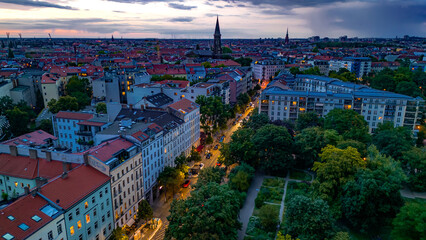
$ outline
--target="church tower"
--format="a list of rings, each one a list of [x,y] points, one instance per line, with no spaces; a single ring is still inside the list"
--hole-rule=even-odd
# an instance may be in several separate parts
[[[220,30],[218,16],[217,19],[216,26],[215,30],[214,37],[213,56],[218,56],[222,55],[221,37],[221,35]]]
[[[285,44],[288,45],[289,43],[288,29],[287,27],[287,31],[285,39]]]

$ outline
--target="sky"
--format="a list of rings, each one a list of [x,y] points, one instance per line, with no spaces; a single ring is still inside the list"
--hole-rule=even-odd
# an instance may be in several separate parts
[[[0,0],[0,37],[5,37],[8,31],[11,37],[18,37],[19,32],[24,37],[48,37],[49,32],[53,38],[69,37],[112,38],[145,38],[213,38],[216,16],[219,16],[222,38],[284,38],[287,27],[291,38],[304,38],[312,36],[329,37],[334,38],[345,35],[349,37],[401,37],[405,35],[426,37],[426,0]]]

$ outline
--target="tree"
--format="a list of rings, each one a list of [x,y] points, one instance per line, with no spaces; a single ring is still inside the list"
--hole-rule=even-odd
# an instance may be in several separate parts
[[[242,65],[240,66],[250,66],[251,62],[252,64],[252,59],[250,58],[241,57],[234,60],[239,63],[240,64]]]
[[[53,128],[52,121],[49,119],[43,119],[42,121],[41,119],[40,125],[36,128],[39,129],[40,129],[47,132],[51,134],[53,134]]]
[[[6,110],[5,114],[8,120],[10,125],[10,129],[14,136],[19,136],[28,132],[29,132],[28,126],[29,122],[29,114],[21,110],[17,107],[16,106],[11,110]]]
[[[72,97],[76,98],[77,100],[78,105],[79,109],[83,109],[85,106],[90,105],[91,99],[85,93],[81,92],[73,92],[69,95]]]
[[[394,158],[398,160],[403,156],[403,152],[410,150],[414,144],[411,131],[407,128],[403,127],[399,127],[395,128],[394,127],[392,122],[386,122],[379,125],[372,139],[372,143],[377,146],[381,153],[385,154]]]
[[[314,66],[316,67],[312,67],[307,69],[303,71],[303,74],[312,75],[316,75],[320,76],[322,75],[318,66]]]
[[[415,191],[424,192],[426,191],[426,147],[418,148],[414,146],[411,150],[404,152],[402,158],[402,162],[408,177],[408,182],[411,189]]]
[[[414,97],[422,96],[422,94],[418,86],[413,82],[403,81],[397,84],[395,91],[397,91],[395,92],[402,94]]]
[[[278,219],[279,212],[277,212],[275,207],[273,205],[267,204],[261,207],[259,211],[259,215],[260,223],[263,229],[269,232],[274,232],[279,222],[279,217]]]
[[[280,230],[277,234],[276,240],[301,240],[298,238],[294,239],[293,237],[292,239],[292,236],[288,234],[285,235],[284,236]]]
[[[351,240],[350,236],[348,232],[337,232],[333,238],[332,240]]]
[[[106,114],[107,112],[107,107],[105,103],[101,102],[97,104],[96,105],[96,113],[101,113]]]
[[[128,240],[128,236],[126,235],[124,231],[121,227],[118,227],[116,228],[112,231],[111,236],[109,239],[110,240]]]
[[[249,128],[254,130],[255,131],[269,123],[269,118],[266,114],[262,113],[258,114],[259,113],[254,113],[250,118],[244,125],[245,128]]]
[[[211,68],[212,67],[210,62],[204,62],[200,64],[203,66],[205,67],[203,68]]]
[[[418,200],[408,202],[402,207],[396,217],[392,222],[393,228],[391,235],[393,240],[424,240],[426,235],[426,230],[425,226],[426,218],[426,204],[422,201]]]
[[[290,73],[294,75],[294,76],[298,74],[302,74],[302,73],[299,69],[298,67],[291,67],[289,71],[290,71]]]
[[[277,126],[271,124],[267,124],[259,129],[255,134],[252,139],[253,144],[257,150],[260,160],[260,165],[262,169],[270,173],[281,174],[286,173],[286,171],[292,167],[294,163],[294,159],[292,154],[293,142],[291,137],[286,128]]]
[[[143,200],[139,202],[138,210],[138,214],[137,218],[139,219],[143,219],[146,223],[149,219],[153,218],[153,214],[152,210],[151,205],[149,205],[148,201],[144,199],[141,199]]]
[[[239,171],[236,171],[238,172],[231,177],[230,176],[230,180],[229,184],[231,188],[237,190],[241,192],[246,192],[250,186],[253,175],[245,171],[241,171],[243,170]]]
[[[333,225],[334,221],[331,215],[328,204],[321,199],[311,199],[305,196],[297,195],[288,202],[285,214],[286,223],[285,227],[288,234],[299,237],[301,239],[313,240],[320,239],[325,239],[331,237],[333,233]]]
[[[349,147],[342,150],[328,144],[322,151],[320,155],[321,161],[314,163],[313,168],[317,175],[317,176],[313,183],[315,188],[315,191],[320,197],[329,201],[335,200],[340,198],[343,186],[349,181],[353,179],[356,172],[366,166],[366,163],[355,148]]]
[[[302,130],[302,132],[296,135],[295,139],[295,143],[298,159],[297,165],[302,168],[308,168],[312,167],[313,163],[319,160],[319,155],[324,147],[328,145],[336,145],[341,138],[335,130],[324,130],[319,127],[310,127]]]
[[[230,48],[226,47],[222,47],[222,51],[224,54],[228,54],[232,53],[232,50]]]
[[[315,112],[309,112],[305,113],[299,114],[298,118],[296,121],[296,129],[299,131],[301,131],[306,128],[310,127],[314,127],[318,126],[322,128],[324,119],[319,117],[317,113]]]
[[[355,228],[365,232],[370,232],[387,223],[386,220],[394,217],[403,203],[400,191],[402,181],[406,178],[399,163],[394,160],[379,153],[373,144],[368,150],[368,163],[367,168],[359,170],[354,179],[347,182],[343,188],[342,205],[342,211],[344,215]]]
[[[355,148],[361,155],[361,157],[365,157],[367,153],[367,149],[366,144],[356,140],[349,139],[347,140],[339,141],[336,146],[337,148],[341,149],[345,149],[350,146],[351,147]]]
[[[383,90],[391,91],[395,91],[395,87],[396,87],[395,83],[395,79],[394,79],[392,70],[388,69],[385,69],[377,74],[372,78],[369,80],[370,84],[371,87],[376,89]]]
[[[188,158],[187,159],[188,162],[200,162],[202,159],[200,153],[196,150],[197,149],[193,146],[191,150],[191,152]]]
[[[199,173],[197,182],[196,187],[197,188],[198,188],[212,182],[220,184],[222,182],[224,175],[225,177],[225,172],[223,168],[215,167],[206,167],[208,168],[201,169]]]
[[[173,201],[170,210],[170,214],[167,218],[169,221],[169,225],[166,231],[165,239],[204,239],[237,240],[237,230],[241,228],[241,224],[238,220],[238,215],[241,203],[240,194],[230,189],[228,185],[221,185],[211,182],[191,192],[191,196],[184,200]]]
[[[244,93],[237,96],[237,104],[243,107],[245,107],[250,101],[250,96],[246,93]]]
[[[257,166],[258,162],[258,155],[254,144],[251,140],[254,135],[254,131],[251,129],[239,129],[234,132],[229,143],[229,154],[225,155],[227,150],[226,146],[220,150],[222,154],[221,155],[225,156],[225,164],[227,166],[231,165],[234,163],[240,163],[245,162],[253,166]]]
[[[1,97],[0,98],[0,116],[5,114],[7,110],[10,110],[14,108],[13,99],[8,96],[3,96]]]
[[[370,140],[370,136],[368,132],[368,125],[363,116],[352,110],[337,109],[333,109],[325,116],[324,125],[324,129],[333,129],[335,130],[346,139],[350,139],[357,140],[364,143],[368,143]]]
[[[51,99],[48,103],[49,109],[50,112],[55,113],[59,112],[60,111],[69,111],[67,110],[74,111],[78,111],[79,109],[79,107],[77,99],[75,97],[67,96],[63,96],[62,98],[61,96],[57,102],[55,99]]]
[[[165,201],[167,201],[167,190],[172,190],[172,196],[176,195],[175,194],[175,191],[180,187],[183,182],[184,178],[184,173],[183,173],[178,169],[170,167],[169,168],[168,166],[164,168],[163,172],[160,173],[158,179],[159,184],[163,186],[165,189]]]
[[[175,158],[174,162],[177,167],[185,164],[188,163],[188,159],[185,155],[183,151],[179,156]]]

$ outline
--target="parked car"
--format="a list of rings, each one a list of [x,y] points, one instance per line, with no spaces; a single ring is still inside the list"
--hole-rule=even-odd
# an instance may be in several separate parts
[[[214,147],[214,150],[217,150],[219,146],[217,143]]]
[[[206,159],[210,159],[211,155],[211,153],[208,153],[206,157]]]
[[[221,164],[222,163],[218,162],[217,161],[216,166],[221,166]]]
[[[182,185],[183,188],[187,188],[189,186],[190,182],[190,180],[189,179],[185,180],[185,181]]]

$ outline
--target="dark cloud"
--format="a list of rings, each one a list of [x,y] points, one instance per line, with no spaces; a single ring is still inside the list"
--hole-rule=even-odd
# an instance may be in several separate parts
[[[254,5],[271,5],[283,7],[287,8],[306,7],[311,7],[315,6],[326,5],[330,3],[340,2],[344,2],[348,0],[212,0],[210,1],[221,2],[235,3],[237,4],[248,3]]]
[[[69,6],[65,6],[52,3],[44,1],[26,0],[0,0],[0,3],[5,3],[19,5],[23,6],[40,8],[41,7],[54,8],[63,9],[74,10],[73,8]]]
[[[330,6],[326,8],[320,9],[312,13],[307,15],[308,25],[316,35],[330,35],[329,33],[333,31],[336,35],[338,31],[343,35],[349,35],[353,34],[362,37],[390,37],[401,36],[407,34],[409,35],[426,36],[426,2],[422,1],[406,1],[402,2],[390,1],[381,1],[377,2],[369,2],[345,4],[338,6]]]
[[[182,10],[190,10],[194,8],[198,8],[195,6],[189,6],[177,3],[170,3],[167,5],[171,8]]]
[[[175,17],[177,18],[172,18],[168,21],[173,22],[191,22],[195,19],[192,17]]]

